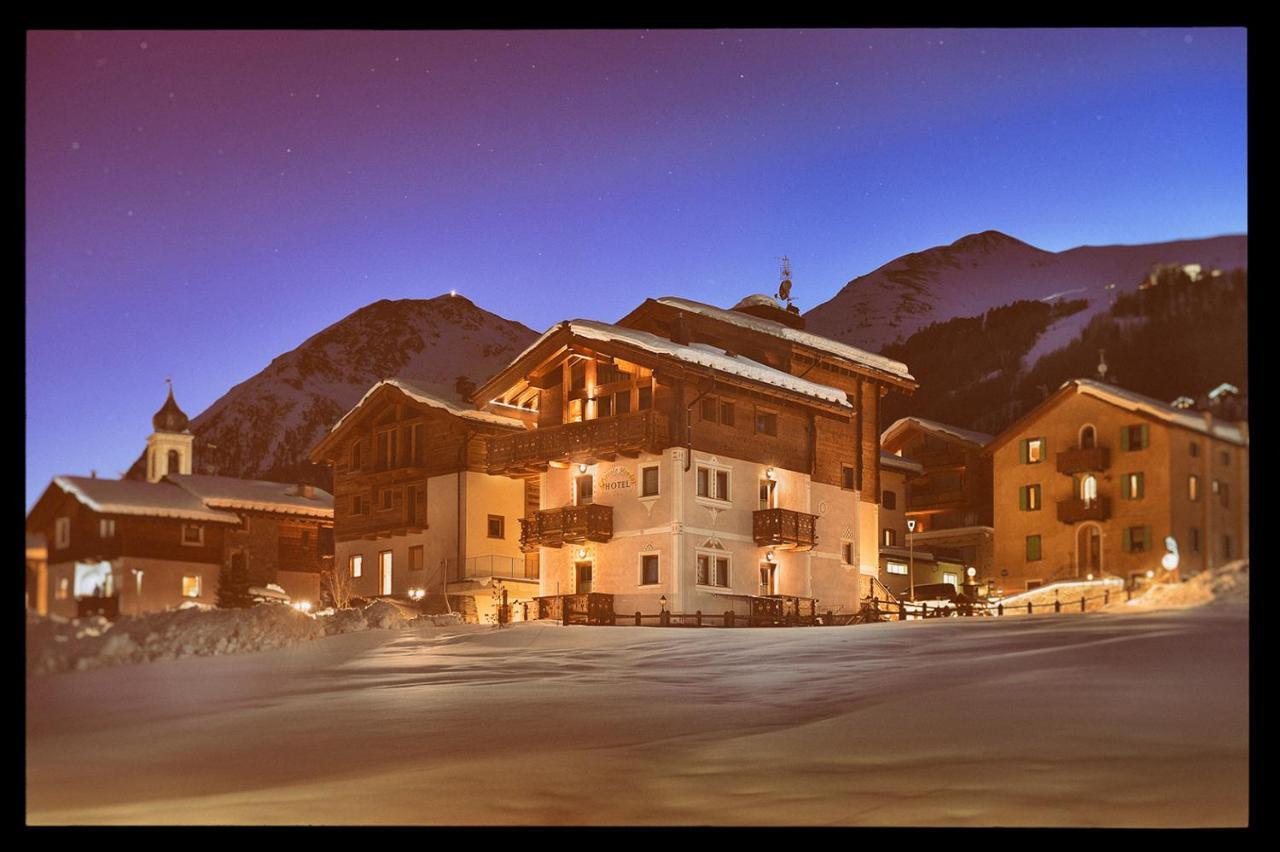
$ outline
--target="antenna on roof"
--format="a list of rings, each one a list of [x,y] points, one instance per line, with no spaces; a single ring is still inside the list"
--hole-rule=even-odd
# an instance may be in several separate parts
[[[781,267],[780,271],[781,279],[777,296],[781,300],[786,301],[789,306],[792,302],[790,295],[792,284],[791,280],[792,276],[790,265],[789,257],[784,255],[780,259],[781,263]]]

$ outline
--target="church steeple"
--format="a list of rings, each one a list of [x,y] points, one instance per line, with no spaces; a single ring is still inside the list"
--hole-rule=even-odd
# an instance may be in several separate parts
[[[152,419],[154,431],[147,441],[147,482],[156,482],[169,474],[191,474],[193,469],[193,450],[194,436],[188,431],[189,419],[177,404],[173,394],[172,383],[166,379],[169,385],[168,394],[164,404],[155,414]]]

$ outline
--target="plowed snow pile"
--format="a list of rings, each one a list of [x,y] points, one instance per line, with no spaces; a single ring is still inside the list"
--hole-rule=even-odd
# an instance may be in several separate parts
[[[309,615],[287,606],[263,605],[245,609],[204,609],[196,607],[120,617],[114,623],[98,616],[69,620],[55,616],[27,615],[27,672],[33,675],[182,657],[263,651],[336,634],[375,629],[398,629],[421,623],[434,624],[457,623],[457,616],[414,616],[412,611],[386,601],[376,601],[361,610],[350,609]]]
[[[1208,604],[1247,603],[1249,598],[1248,560],[1237,560],[1211,570],[1203,572],[1183,582],[1177,583],[1158,583],[1152,586],[1144,593],[1127,602],[1123,601],[1111,605],[1110,609],[1126,611],[1154,609],[1174,609],[1196,607]]]

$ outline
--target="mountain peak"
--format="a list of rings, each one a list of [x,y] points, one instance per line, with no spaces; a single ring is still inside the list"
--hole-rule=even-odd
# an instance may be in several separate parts
[[[985,230],[980,232],[966,235],[958,239],[947,247],[951,249],[962,251],[990,251],[1008,246],[1031,247],[1029,244],[996,230]]]

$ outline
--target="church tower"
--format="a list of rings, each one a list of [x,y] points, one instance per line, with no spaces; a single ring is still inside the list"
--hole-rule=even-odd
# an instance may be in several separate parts
[[[152,418],[154,431],[147,439],[147,482],[156,482],[168,474],[191,474],[193,469],[193,449],[194,437],[188,430],[188,418],[175,401],[170,383],[167,399],[162,407]]]

